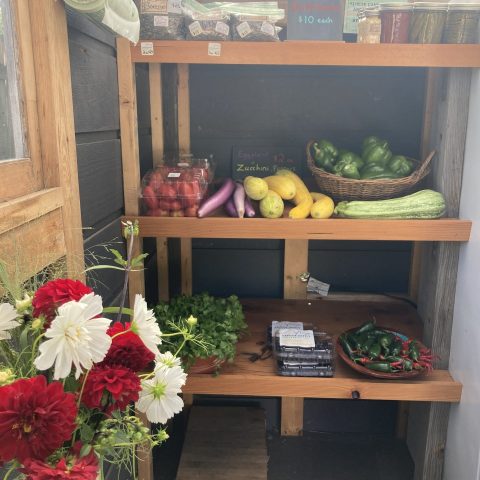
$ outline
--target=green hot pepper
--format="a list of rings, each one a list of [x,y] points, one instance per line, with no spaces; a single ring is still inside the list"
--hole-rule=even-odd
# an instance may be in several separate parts
[[[373,144],[364,151],[363,158],[367,165],[375,164],[380,166],[386,167],[392,157],[392,153],[389,148],[379,144]]]
[[[410,175],[413,169],[413,162],[402,155],[395,155],[389,160],[388,167],[393,173],[397,178],[404,177]]]

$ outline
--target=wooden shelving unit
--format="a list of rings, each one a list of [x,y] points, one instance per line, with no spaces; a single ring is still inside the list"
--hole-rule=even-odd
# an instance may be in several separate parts
[[[250,362],[248,353],[260,352],[259,341],[265,341],[267,327],[273,319],[280,320],[301,321],[312,324],[321,331],[326,331],[336,336],[347,329],[355,327],[374,316],[380,325],[395,329],[410,336],[419,337],[422,332],[422,326],[416,310],[407,303],[399,301],[382,302],[345,302],[325,300],[246,300],[242,302],[249,326],[249,333],[237,344],[237,355],[233,364],[225,364],[217,377],[207,374],[189,375],[183,392],[197,394],[296,397],[301,393],[304,398],[326,398],[351,399],[354,392],[363,400],[392,400],[456,402],[460,400],[462,388],[461,384],[453,380],[447,370],[435,370],[431,373],[408,380],[387,381],[374,379],[358,374],[345,364],[341,359],[337,357],[335,377],[329,378],[284,377],[277,375],[274,358]]]
[[[157,258],[161,299],[168,299],[168,237],[180,238],[181,288],[183,294],[192,293],[191,238],[284,238],[284,300],[244,302],[251,335],[239,343],[235,363],[223,367],[220,376],[190,375],[184,391],[186,403],[193,400],[193,394],[281,396],[283,434],[299,434],[303,427],[303,398],[352,398],[352,391],[359,392],[361,399],[382,399],[429,403],[420,410],[414,402],[408,437],[429,438],[426,445],[415,445],[416,480],[439,480],[441,476],[450,402],[460,401],[462,386],[447,373],[459,245],[470,238],[471,221],[458,219],[471,70],[480,67],[480,45],[367,45],[338,42],[281,42],[277,43],[157,41],[141,42],[135,47],[122,38],[118,42],[118,61],[124,190],[126,219],[139,219],[141,236],[157,238]],[[135,63],[149,63],[149,71],[153,165],[162,162],[164,140],[161,63],[177,64],[177,83],[176,100],[178,145],[181,152],[190,152],[189,64],[381,67],[427,68],[421,155],[435,149],[438,153],[430,176],[431,186],[445,194],[449,218],[434,220],[347,220],[233,219],[216,216],[203,219],[189,218],[154,218],[140,216],[138,197],[140,177],[135,76]],[[335,377],[330,379],[279,377],[275,372],[273,359],[251,364],[243,352],[258,351],[257,341],[264,338],[267,323],[274,319],[313,320],[330,333],[337,334],[364,321],[372,308],[380,323],[421,339],[440,356],[439,369],[430,375],[406,381],[379,381],[360,376],[339,361]],[[397,240],[414,242],[410,284],[414,297],[419,290],[418,313],[426,320],[422,331],[422,322],[414,309],[403,304],[382,304],[324,301],[307,304],[305,284],[299,281],[299,273],[308,271],[308,240]],[[144,291],[143,274],[131,273],[130,285],[131,295]],[[151,476],[151,457],[147,454],[139,469],[140,477],[149,480]],[[141,252],[142,238],[135,242],[135,253]]]
[[[412,44],[362,44],[338,42],[295,41],[277,42],[217,42],[220,47],[220,55],[216,56],[209,53],[209,45],[213,42],[197,41],[149,41],[147,50],[143,41],[131,49],[132,62],[152,63],[203,64],[288,65],[362,66],[395,67],[453,67],[470,68],[480,67],[480,45]],[[141,53],[148,50],[149,54]]]
[[[471,222],[467,220],[453,219],[449,218],[433,220],[361,220],[339,219],[316,220],[314,219],[294,220],[286,218],[278,219],[251,218],[239,219],[223,217],[190,218],[157,217],[139,217],[125,217],[130,220],[138,219],[142,237],[216,238],[285,239],[329,240],[362,240],[445,241],[462,242],[470,240]]]

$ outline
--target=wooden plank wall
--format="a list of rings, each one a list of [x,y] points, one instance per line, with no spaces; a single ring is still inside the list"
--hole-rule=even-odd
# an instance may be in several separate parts
[[[394,149],[418,158],[419,154],[425,72],[421,70],[344,68],[213,66],[191,65],[190,70],[191,123],[192,152],[199,155],[213,153],[217,162],[217,176],[228,175],[233,145],[285,145],[297,147],[301,158],[306,158],[302,148],[310,138],[327,138],[347,148],[358,148],[364,135],[375,134],[390,139]],[[196,239],[193,243],[193,292],[208,290],[216,294],[237,293],[241,296],[282,297],[283,242],[276,241]],[[309,242],[309,270],[314,277],[332,284],[333,289],[372,292],[407,292],[411,247],[408,242]],[[251,282],[251,273],[255,271],[256,283]]]
[[[120,226],[119,218],[124,212],[119,113],[116,47],[114,36],[94,24],[86,17],[68,9],[68,26],[77,152],[84,242],[87,264],[94,263],[94,257],[104,257],[108,254],[105,249],[106,245],[122,250]],[[123,280],[121,273],[108,270],[102,270],[91,273],[90,281],[104,298],[104,303],[113,303],[119,292]],[[151,143],[149,135],[149,120],[143,121],[149,114],[148,105],[148,95],[141,95],[141,99],[147,98],[141,105],[140,125],[141,131],[140,137],[141,157],[148,160],[151,154]],[[146,67],[138,67],[140,90],[148,80]],[[107,258],[100,263],[107,263]]]

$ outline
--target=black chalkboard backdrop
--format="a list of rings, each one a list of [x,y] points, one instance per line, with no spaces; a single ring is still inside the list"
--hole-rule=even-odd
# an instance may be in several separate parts
[[[304,154],[301,148],[294,146],[233,146],[232,151],[232,161],[231,165],[232,169],[231,173],[234,180],[241,180],[248,176],[256,176],[263,177],[275,174],[278,169],[286,168],[294,171],[302,175],[302,166],[304,162]]]
[[[288,12],[287,35],[287,40],[321,40],[338,41],[342,40],[343,20],[343,5],[341,0],[288,0]]]

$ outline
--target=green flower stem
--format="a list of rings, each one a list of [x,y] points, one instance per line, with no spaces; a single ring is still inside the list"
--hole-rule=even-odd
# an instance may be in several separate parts
[[[17,469],[17,465],[14,464],[7,472],[3,480],[8,480],[8,479],[13,472]]]
[[[42,333],[35,339],[32,346],[31,363],[33,365],[35,357],[36,349],[40,341],[43,337],[45,334],[46,333]]]
[[[122,317],[122,313],[126,298],[127,291],[129,278],[129,274],[132,267],[131,263],[132,257],[133,248],[134,240],[134,227],[128,227],[128,232],[129,236],[128,241],[127,264],[125,268],[124,282],[119,310],[117,317],[117,321],[120,322]]]
[[[82,384],[79,396],[77,403],[77,407],[79,410],[81,402],[84,390],[88,376],[91,370],[88,370],[86,373],[84,378]]]
[[[131,330],[131,328],[128,328],[130,329],[120,332],[119,332],[111,337],[112,339],[112,343],[113,341],[113,340],[119,336],[123,335],[130,332]]]

